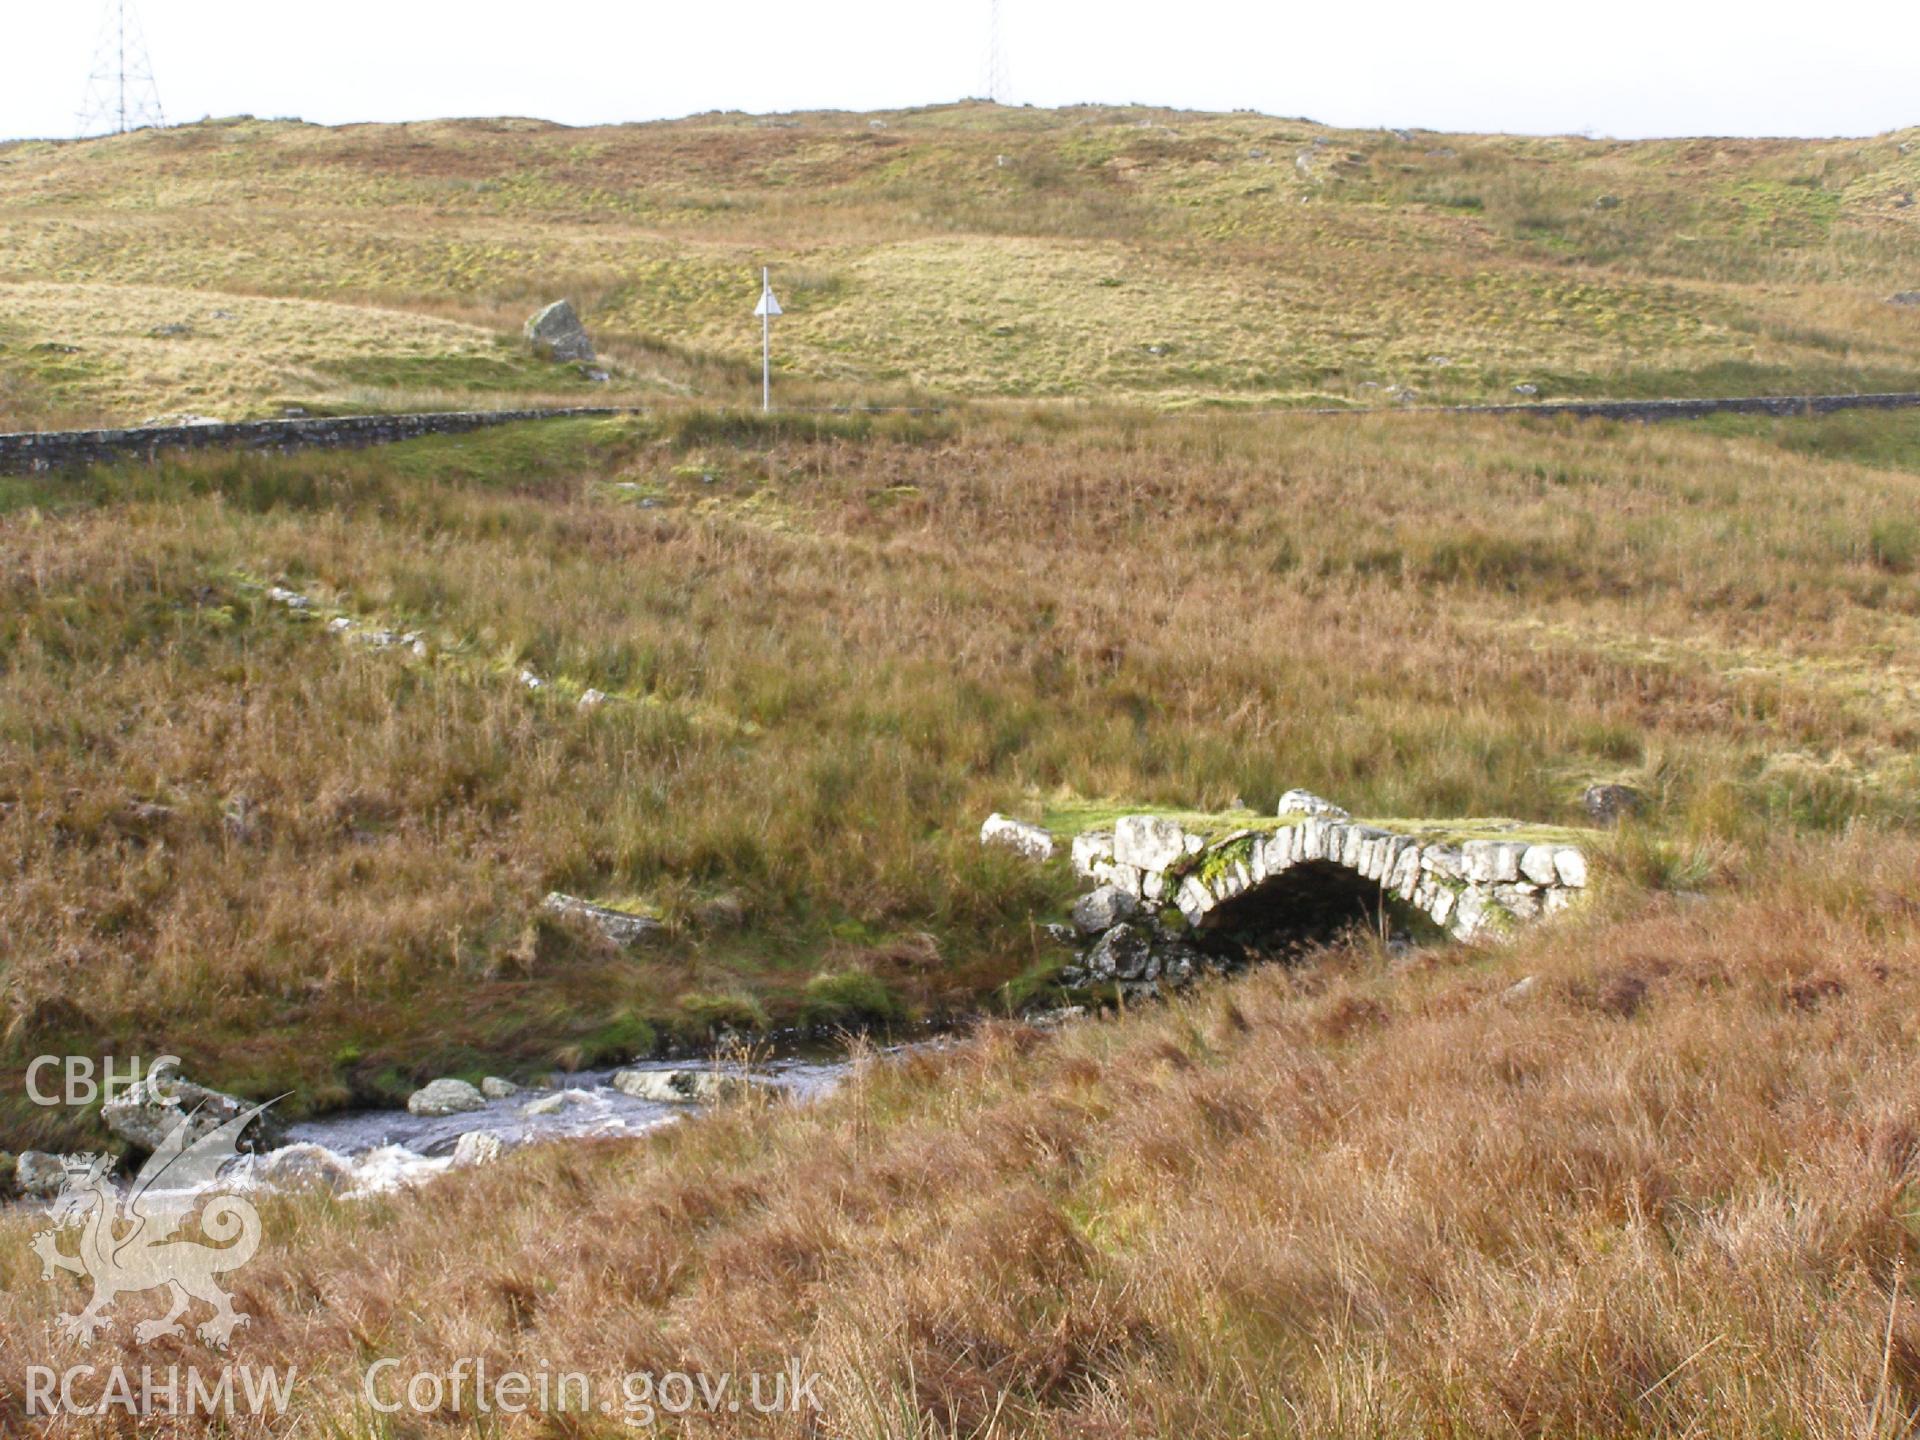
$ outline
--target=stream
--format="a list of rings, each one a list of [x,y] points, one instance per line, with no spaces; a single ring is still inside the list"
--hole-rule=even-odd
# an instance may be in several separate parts
[[[470,1131],[490,1131],[511,1148],[540,1142],[638,1135],[704,1110],[699,1104],[663,1104],[657,1100],[639,1100],[611,1086],[614,1069],[583,1069],[558,1089],[527,1089],[456,1116],[416,1116],[405,1110],[357,1110],[301,1121],[287,1130],[289,1144],[318,1144],[351,1164],[361,1190],[383,1190],[438,1174],[453,1163],[453,1146]],[[752,1069],[756,1079],[798,1100],[811,1100],[833,1089],[852,1067],[852,1060],[771,1060]],[[738,1069],[706,1060],[676,1064],[664,1060],[618,1067],[640,1071],[725,1071],[736,1074]],[[528,1109],[555,1097],[562,1101],[558,1111],[530,1116]],[[278,1151],[254,1162],[270,1168]]]
[[[856,1062],[842,1053],[757,1060],[749,1069],[714,1061],[653,1061],[575,1073],[552,1087],[530,1086],[471,1111],[443,1116],[418,1116],[403,1108],[336,1112],[290,1124],[285,1145],[263,1154],[244,1154],[228,1164],[217,1181],[177,1192],[185,1196],[215,1189],[264,1192],[320,1187],[349,1199],[375,1195],[427,1182],[456,1167],[455,1151],[464,1136],[484,1131],[498,1139],[500,1150],[567,1141],[634,1137],[705,1111],[706,1103],[644,1100],[614,1087],[612,1078],[621,1071],[743,1074],[800,1104],[819,1099],[841,1084]],[[0,1211],[16,1206],[30,1212],[47,1210],[54,1203],[45,1195],[0,1203]],[[899,1055],[932,1042],[917,1041],[877,1051],[880,1056]]]
[[[631,1137],[701,1112],[706,1107],[693,1103],[665,1103],[633,1097],[612,1086],[615,1068],[573,1073],[562,1087],[525,1089],[473,1111],[438,1117],[417,1116],[404,1109],[349,1111],[312,1118],[289,1126],[289,1147],[244,1161],[241,1171],[263,1188],[275,1188],[271,1175],[292,1148],[317,1145],[349,1166],[352,1177],[346,1194],[378,1193],[429,1179],[453,1167],[453,1152],[463,1134],[490,1131],[508,1148],[573,1139]],[[845,1058],[786,1058],[754,1065],[751,1074],[758,1080],[802,1103],[829,1093],[847,1075],[853,1062]],[[617,1070],[648,1072],[715,1070],[738,1074],[737,1068],[709,1062],[661,1062],[625,1064]]]

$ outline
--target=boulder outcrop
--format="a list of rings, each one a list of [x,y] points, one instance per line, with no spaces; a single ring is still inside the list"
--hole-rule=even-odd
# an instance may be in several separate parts
[[[249,1102],[188,1080],[168,1066],[150,1071],[143,1079],[123,1089],[103,1104],[100,1117],[110,1131],[136,1150],[150,1154],[158,1149],[181,1123],[190,1124],[189,1140],[196,1140],[254,1108]],[[284,1142],[284,1126],[269,1110],[256,1117],[241,1135],[240,1149],[262,1154]]]
[[[586,329],[570,301],[560,300],[546,307],[528,321],[525,328],[526,340],[536,353],[556,362],[565,363],[592,364],[597,358],[595,348]]]
[[[479,1110],[486,1107],[487,1101],[482,1092],[468,1082],[452,1078],[442,1078],[433,1081],[410,1096],[406,1107],[412,1115],[423,1117],[441,1117]]]
[[[980,837],[982,844],[1003,846],[1030,860],[1043,861],[1050,859],[1054,849],[1053,837],[1044,828],[996,813],[990,816],[982,827]]]
[[[490,1164],[498,1160],[505,1151],[504,1139],[492,1131],[480,1130],[466,1133],[460,1136],[454,1148],[452,1157],[455,1167],[467,1167]]]
[[[706,1103],[736,1098],[749,1092],[756,1083],[746,1076],[711,1070],[629,1070],[617,1071],[611,1082],[614,1088],[632,1098],[671,1104]]]
[[[53,1199],[59,1195],[64,1186],[66,1177],[66,1162],[64,1157],[44,1152],[26,1151],[16,1157],[14,1183],[21,1196],[34,1199]]]
[[[556,920],[593,931],[617,946],[628,947],[639,945],[664,934],[667,928],[660,920],[611,908],[558,892],[552,892],[545,897],[540,907],[543,913]]]

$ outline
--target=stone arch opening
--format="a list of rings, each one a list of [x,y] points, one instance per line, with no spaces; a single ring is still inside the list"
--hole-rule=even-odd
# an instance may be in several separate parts
[[[1247,960],[1280,959],[1357,927],[1393,940],[1419,941],[1442,935],[1468,941],[1566,908],[1587,884],[1586,860],[1580,850],[1550,832],[1527,837],[1516,822],[1484,822],[1502,838],[1467,838],[1434,826],[1390,828],[1318,812],[1296,821],[1289,810],[1277,824],[1243,827],[1210,842],[1169,815],[1141,814],[1118,817],[1112,830],[1086,830],[1072,841],[1073,871],[1095,887],[1074,905],[1072,930],[1058,926],[1065,940],[1084,937],[1089,947],[1062,974],[1068,984],[1112,980],[1138,986],[1185,983],[1197,971]],[[1043,860],[1053,852],[1049,833],[994,815],[982,830],[984,842],[1013,844]]]
[[[1215,905],[1195,928],[1195,941],[1202,948],[1242,958],[1283,958],[1311,945],[1330,941],[1357,928],[1379,933],[1383,927],[1390,932],[1407,928],[1402,906],[1391,903],[1378,884],[1335,860],[1301,862]]]

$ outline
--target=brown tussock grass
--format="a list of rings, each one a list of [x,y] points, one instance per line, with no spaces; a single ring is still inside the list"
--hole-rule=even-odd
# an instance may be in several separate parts
[[[10,482],[22,503],[0,520],[7,683],[0,705],[0,913],[13,935],[4,1045],[183,1046],[207,1078],[323,1104],[393,1093],[434,1067],[578,1065],[684,1023],[683,997],[744,994],[776,1016],[797,1014],[816,969],[868,971],[915,1011],[963,1008],[1045,958],[1032,919],[1063,901],[1055,886],[973,843],[979,816],[1068,794],[1219,809],[1307,783],[1369,814],[1571,819],[1588,780],[1629,778],[1649,789],[1657,812],[1613,861],[1635,884],[1687,890],[1737,875],[1740,850],[1784,825],[1904,824],[1919,692],[1889,660],[1913,634],[1913,580],[1874,549],[1911,508],[1912,475],[1696,431],[1452,424],[1405,417],[1284,427],[1238,417],[1139,422],[987,414],[876,434],[697,417],[531,431],[364,456],[213,457],[85,482]],[[552,888],[651,902],[673,922],[672,943],[633,959],[528,921]],[[330,640],[266,602],[244,577],[280,578],[382,623],[425,630],[442,658],[420,663]],[[569,704],[588,685],[629,698],[589,716]],[[513,682],[525,666],[563,687],[545,700]],[[658,499],[643,509],[612,478]]]
[[[960,1045],[867,1066],[843,1093],[809,1109],[748,1104],[643,1142],[535,1151],[415,1194],[366,1205],[280,1201],[241,1298],[256,1318],[241,1342],[251,1363],[297,1364],[306,1380],[299,1421],[373,1434],[353,1404],[361,1356],[393,1355],[429,1371],[475,1354],[502,1368],[546,1358],[605,1377],[635,1369],[771,1369],[795,1354],[828,1378],[819,1431],[840,1434],[1900,1434],[1920,1405],[1920,1334],[1903,1279],[1916,1257],[1909,1216],[1920,1099],[1911,1064],[1920,928],[1862,898],[1902,888],[1920,855],[1908,840],[1779,841],[1754,859],[1770,883],[1684,906],[1629,898],[1483,958],[1451,951],[1406,970],[1353,950],[1202,991],[1173,1005],[1050,1035],[1003,1023]],[[61,1293],[40,1283],[6,1246],[0,1368],[70,1358],[48,1324]],[[693,1433],[816,1434],[800,1426],[747,1428],[723,1417]],[[1537,978],[1524,999],[1496,1000],[1523,973]],[[501,1435],[554,1433],[535,1423],[501,1422]],[[165,1358],[212,1363],[196,1343]],[[1634,980],[1633,1006],[1607,1000]]]

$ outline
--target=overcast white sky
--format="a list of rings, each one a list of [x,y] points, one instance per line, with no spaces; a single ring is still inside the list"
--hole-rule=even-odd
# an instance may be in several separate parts
[[[1221,0],[1002,0],[1010,98],[1018,103],[1139,102],[1205,109],[1246,108],[1346,125],[1642,136],[1684,134],[1859,135],[1920,124],[1920,0],[1747,0],[1608,0],[1579,6],[1546,0],[1308,0],[1294,5]],[[325,122],[519,114],[576,123],[641,120],[715,109],[894,108],[985,93],[989,0],[735,0],[722,4],[652,0],[319,0],[137,0],[169,120],[248,113]],[[0,137],[74,134],[106,0],[0,0]]]

